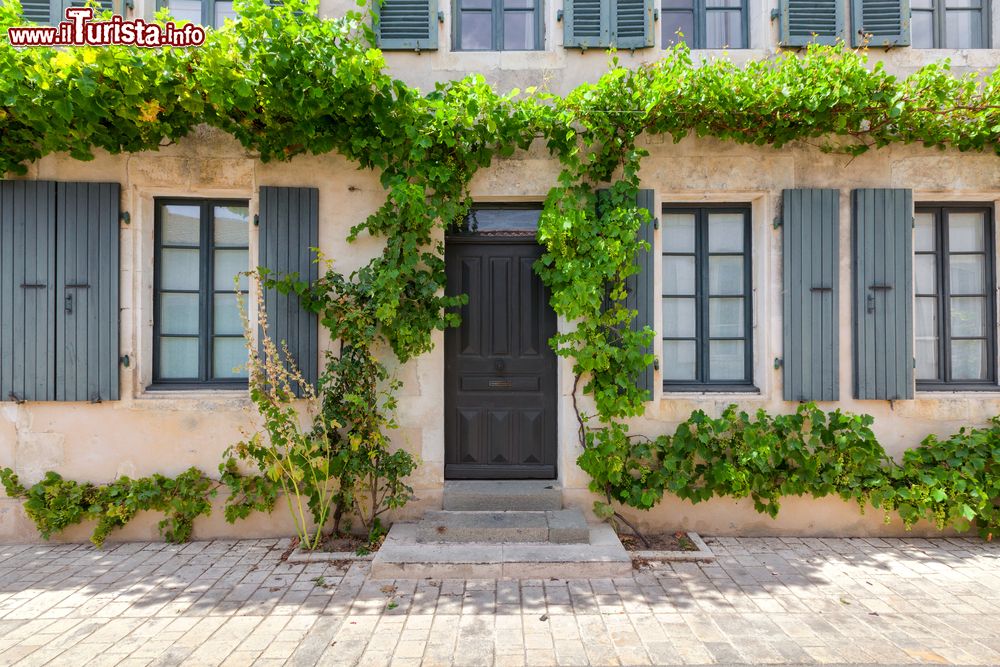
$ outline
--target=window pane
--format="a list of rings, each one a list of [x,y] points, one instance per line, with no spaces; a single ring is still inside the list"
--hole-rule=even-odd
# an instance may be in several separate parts
[[[504,35],[503,46],[504,50],[535,50],[535,17],[533,11],[506,11],[504,15]]]
[[[236,294],[215,294],[213,308],[213,333],[219,335],[223,334],[238,335],[243,334],[243,329]],[[244,307],[246,307],[246,297],[244,297]]]
[[[199,286],[199,272],[200,268],[199,261],[200,253],[198,249],[181,249],[163,248],[161,252],[161,264],[160,287],[164,290],[197,290]]]
[[[744,248],[744,216],[739,213],[713,213],[708,216],[709,252],[742,252]]]
[[[159,369],[161,378],[168,379],[197,379],[199,374],[198,367],[199,363],[198,350],[199,338],[180,338],[166,337],[160,339]]]
[[[540,208],[521,209],[517,208],[474,208],[465,220],[465,228],[469,231],[537,231],[541,212]]]
[[[508,9],[515,8],[528,8],[526,9],[534,8],[535,5],[534,0],[504,0],[504,7]]]
[[[977,380],[986,379],[987,375],[986,360],[986,343],[982,340],[952,340],[951,354],[952,376],[954,380]]]
[[[706,0],[705,6],[709,8],[741,8],[743,0]]]
[[[711,380],[745,380],[744,353],[744,341],[709,341],[709,376]]]
[[[490,12],[471,12],[463,11],[461,15],[460,50],[490,50],[492,46],[492,21]]]
[[[985,250],[984,237],[984,213],[957,213],[953,212],[948,214],[949,252],[981,252]]]
[[[915,334],[917,339],[932,339],[936,340],[939,334],[937,315],[937,299],[934,297],[917,297],[915,300]]]
[[[911,15],[911,44],[913,48],[934,48],[934,37],[933,12],[927,11],[918,11],[914,9]]]
[[[462,9],[479,9],[490,10],[492,7],[492,0],[461,0],[461,5]]]
[[[164,205],[161,210],[161,237],[163,245],[176,245],[197,247],[200,242],[200,207],[184,205]]]
[[[663,341],[664,369],[663,377],[667,380],[696,380],[695,364],[696,352],[696,345],[694,341],[668,341]]]
[[[933,251],[936,249],[935,216],[930,213],[915,213],[914,248],[915,251]]]
[[[950,293],[955,294],[984,294],[984,273],[985,257],[981,255],[951,255],[949,259],[950,269]]]
[[[169,11],[176,21],[186,21],[200,24],[202,19],[201,10],[201,4],[200,0],[170,0],[168,3]]]
[[[685,9],[693,11],[694,0],[662,0],[662,9]]]
[[[744,300],[740,298],[711,298],[709,302],[709,336],[714,337],[742,337],[744,333]]]
[[[982,19],[981,10],[947,10],[946,15],[946,41],[945,48],[983,48],[982,31]]]
[[[665,294],[695,295],[695,257],[679,256],[663,256],[663,282]]]
[[[933,6],[934,0],[910,0],[911,10],[915,9],[932,10]]]
[[[248,252],[244,250],[215,250],[214,255],[214,289],[224,291],[235,291],[234,277],[239,273],[248,271]],[[240,276],[240,290],[247,290],[247,276]]]
[[[986,302],[984,297],[957,297],[950,299],[950,313],[951,335],[959,337],[973,337],[985,335],[985,312]]]
[[[693,44],[694,34],[694,20],[692,12],[680,11],[664,11],[661,18],[662,26],[662,42],[665,47],[679,43]]]
[[[715,10],[706,12],[706,41],[705,48],[726,48],[739,49],[744,48],[742,26],[742,12],[738,10],[733,11],[727,10]]]
[[[220,1],[215,3],[215,16],[214,25],[217,29],[223,27],[226,18],[227,19],[235,20],[238,16],[232,1]]]
[[[744,291],[743,270],[743,258],[738,256],[714,256],[709,258],[709,295],[742,295]]]
[[[245,378],[249,375],[245,367],[248,357],[248,352],[245,346],[243,338],[214,338],[213,343],[213,378],[220,379]]]
[[[695,249],[695,215],[686,213],[664,214],[663,246],[665,252],[688,252],[693,253]]]
[[[216,206],[213,212],[214,217],[213,226],[214,243],[218,246],[249,246],[248,207],[230,207]]]
[[[916,362],[915,377],[919,380],[934,380],[939,379],[938,366],[938,355],[937,340],[922,340],[918,339],[916,342],[915,354],[916,352]]]
[[[695,313],[695,300],[691,298],[663,298],[663,337],[677,337],[682,338],[689,337],[693,338],[696,334]]]
[[[937,292],[936,279],[936,255],[919,254],[914,257],[915,265],[914,269],[915,277],[915,292],[918,294],[934,294]]]
[[[199,330],[199,294],[190,294],[162,293],[160,299],[159,327],[162,334],[185,334],[198,336]]]

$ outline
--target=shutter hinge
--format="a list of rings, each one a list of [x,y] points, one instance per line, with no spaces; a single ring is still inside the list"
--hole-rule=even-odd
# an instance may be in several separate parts
[[[129,368],[130,364],[130,358],[127,354],[120,357],[120,362],[124,368]]]
[[[125,6],[127,9],[134,10],[135,6],[134,0],[125,0]]]
[[[783,359],[778,357],[775,357],[773,365],[775,369],[780,369],[783,365]]]
[[[120,213],[120,220],[123,224],[130,225],[130,214],[127,210]]]
[[[655,7],[653,13],[654,21],[656,21],[660,20],[660,11],[659,7]]]
[[[917,362],[916,358],[913,358],[912,363],[912,367],[915,369],[917,366]]]
[[[654,217],[652,221],[654,230],[659,230],[660,228],[660,219],[656,217]]]
[[[439,10],[437,14],[437,16],[439,23],[443,24],[444,22],[444,14],[443,10]]]
[[[770,14],[770,18],[772,21],[780,19],[781,14],[780,9],[776,8],[775,8],[771,10]]]
[[[660,366],[659,359],[658,357],[655,357],[653,362],[653,366],[656,371],[660,370]]]
[[[564,14],[564,10],[560,8],[557,12],[557,22],[561,22],[563,20]]]
[[[14,391],[10,391],[8,397],[11,400],[17,404],[21,404],[25,403],[25,399],[16,394]]]
[[[776,229],[782,227],[783,223],[782,217],[779,215],[774,218],[773,223],[773,228]]]
[[[259,214],[255,214],[254,217],[253,222],[254,226],[259,226],[260,220]]]

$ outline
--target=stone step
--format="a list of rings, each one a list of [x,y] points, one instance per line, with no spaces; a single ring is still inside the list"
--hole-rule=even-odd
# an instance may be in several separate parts
[[[577,509],[550,511],[509,511],[497,512],[475,511],[428,511],[417,525],[417,541],[427,543],[439,542],[444,543],[505,543],[548,542],[562,544],[588,542],[589,530],[583,514]]]
[[[537,579],[602,578],[628,576],[632,571],[631,559],[612,528],[606,524],[589,526],[590,539],[587,543],[577,544],[526,543],[502,544],[466,543],[462,544],[422,543],[417,541],[417,524],[396,522],[372,562],[371,577],[378,579],[459,579],[463,578],[486,579],[512,578],[519,579]]]
[[[557,482],[541,480],[505,480],[501,481],[479,480],[445,482],[443,497],[443,509],[454,511],[540,511],[562,509],[562,492]]]

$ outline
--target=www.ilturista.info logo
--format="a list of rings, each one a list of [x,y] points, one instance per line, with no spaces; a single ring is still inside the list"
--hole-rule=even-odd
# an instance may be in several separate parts
[[[108,21],[92,21],[94,9],[88,7],[72,7],[65,10],[66,20],[55,26],[24,26],[8,28],[8,38],[11,46],[64,46],[77,45],[102,46],[116,44],[154,48],[166,46],[184,47],[202,45],[205,40],[205,30],[200,26],[189,23],[179,27],[171,21],[161,24],[148,23],[141,19],[126,20],[116,15]]]

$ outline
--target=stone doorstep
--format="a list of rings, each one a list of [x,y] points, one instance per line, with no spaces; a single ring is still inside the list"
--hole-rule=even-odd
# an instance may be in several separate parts
[[[500,481],[486,480],[453,480],[445,482],[443,493],[443,511],[541,511],[562,509],[562,490],[556,481],[534,480],[504,480]]]
[[[578,509],[551,511],[428,511],[417,525],[417,543],[515,543],[548,542],[560,544],[584,543],[589,540],[590,534],[585,518]]]
[[[590,542],[582,544],[558,544],[536,543],[500,544],[466,543],[462,544],[417,543],[417,525],[413,523],[395,523],[372,563],[371,577],[379,579],[427,578],[443,579],[464,578],[582,578],[628,576],[632,571],[632,561],[611,527],[605,524],[589,526]]]

